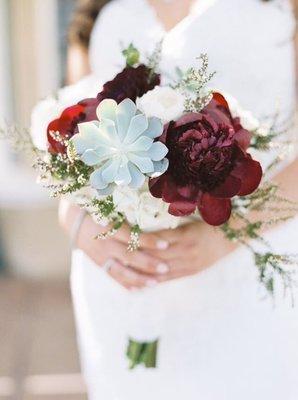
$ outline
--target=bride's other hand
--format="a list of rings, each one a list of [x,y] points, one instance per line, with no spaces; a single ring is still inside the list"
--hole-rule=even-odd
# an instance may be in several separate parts
[[[233,251],[237,246],[226,239],[220,230],[204,223],[200,222],[195,222],[178,228],[174,230],[167,230],[157,233],[161,239],[169,243],[169,248],[161,252],[160,250],[149,250],[148,253],[155,257],[161,258],[169,267],[169,272],[162,277],[159,281],[165,281],[184,277],[196,274],[206,269]]]
[[[123,286],[128,289],[151,287],[161,281],[163,276],[169,272],[169,268],[166,262],[159,256],[148,253],[157,249],[161,254],[168,246],[168,242],[164,239],[154,234],[141,235],[141,246],[140,250],[132,252],[127,251],[127,247],[130,235],[129,227],[125,226],[114,236],[106,240],[92,239],[96,236],[107,229],[100,226],[94,222],[90,216],[86,215],[81,225],[76,238],[76,246],[82,250],[100,267],[108,264],[109,267],[107,272],[118,282]],[[71,237],[74,225],[80,215],[80,208],[63,199],[60,203],[59,214],[60,224]]]

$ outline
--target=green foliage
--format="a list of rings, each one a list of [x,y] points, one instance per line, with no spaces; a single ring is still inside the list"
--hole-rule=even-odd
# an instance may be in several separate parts
[[[40,179],[46,183],[45,185],[50,191],[51,197],[57,197],[62,195],[74,193],[75,192],[86,186],[89,181],[90,174],[93,172],[93,168],[88,166],[78,159],[74,160],[70,160],[67,155],[59,154],[55,155],[50,155],[48,159],[38,158],[33,166],[40,172]],[[49,181],[54,183],[48,184]]]
[[[140,53],[137,48],[136,49],[132,43],[127,47],[127,48],[122,51],[123,56],[124,56],[126,61],[126,65],[130,67],[134,67],[135,65],[139,64],[140,60]]]
[[[247,247],[251,252],[254,258],[256,267],[258,268],[260,281],[271,295],[274,293],[275,281],[278,278],[282,279],[285,289],[291,289],[293,284],[293,274],[294,270],[288,270],[288,266],[298,266],[298,257],[286,254],[276,254],[272,252],[270,246],[265,240],[263,236],[263,229],[287,220],[293,217],[297,211],[297,204],[279,196],[277,185],[270,183],[266,183],[249,196],[236,198],[233,201],[233,205],[232,218],[220,228],[229,241],[239,243]],[[252,221],[247,217],[248,213],[253,212],[256,214],[261,213],[265,210],[271,212],[273,216],[264,220],[260,218]],[[264,246],[264,251],[262,252],[255,250],[254,246],[254,242],[258,242]]]

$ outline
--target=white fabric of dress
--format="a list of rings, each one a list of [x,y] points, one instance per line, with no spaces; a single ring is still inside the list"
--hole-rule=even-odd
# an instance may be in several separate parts
[[[159,322],[161,333],[158,368],[154,370],[137,369],[128,372],[125,351],[129,321],[133,313],[133,295],[123,289],[80,251],[74,251],[72,267],[72,288],[83,370],[91,400],[252,400],[298,400],[298,305],[292,307],[290,301],[284,298],[282,290],[278,288],[275,301],[265,295],[259,283],[253,261],[248,251],[241,248],[200,274],[163,284],[151,290],[155,293],[151,312],[166,310]],[[213,82],[215,87],[234,95],[243,107],[251,111],[261,119],[275,113],[278,105],[280,118],[287,119],[295,107],[294,48],[293,44],[294,18],[288,0],[274,0],[267,2],[259,0],[195,0],[191,13],[174,28],[166,32],[153,9],[146,0],[114,0],[107,5],[101,13],[95,26],[91,42],[90,57],[93,72],[102,83],[112,78],[124,66],[120,50],[131,42],[144,54],[149,54],[160,39],[164,37],[161,68],[168,77],[174,75],[176,66],[184,68],[194,65],[199,54],[206,52],[210,59],[210,69],[218,71]],[[298,253],[298,217],[267,233],[267,238],[277,252]]]

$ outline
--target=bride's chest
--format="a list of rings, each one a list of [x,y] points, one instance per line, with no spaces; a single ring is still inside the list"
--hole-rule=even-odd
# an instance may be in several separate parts
[[[150,53],[158,41],[163,37],[163,59],[169,65],[189,65],[201,52],[207,52],[212,60],[226,61],[230,58],[257,55],[271,48],[281,46],[291,40],[294,28],[294,19],[290,9],[288,0],[272,0],[268,2],[260,0],[197,0],[200,6],[168,32],[165,31],[159,18],[149,6],[147,0],[114,0],[104,11],[96,24],[91,44],[91,61],[112,68],[117,65],[119,69],[121,62],[121,48],[125,47],[132,42],[145,54]]]

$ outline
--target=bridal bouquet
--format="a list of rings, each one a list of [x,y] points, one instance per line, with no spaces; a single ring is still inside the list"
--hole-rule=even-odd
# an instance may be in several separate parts
[[[47,140],[47,148],[42,150],[33,145],[36,156],[35,166],[40,170],[39,180],[50,189],[52,196],[71,195],[74,201],[87,210],[98,223],[108,225],[106,232],[99,235],[100,240],[114,235],[125,222],[131,226],[131,236],[127,251],[138,250],[140,233],[173,228],[194,218],[222,230],[227,239],[247,245],[252,251],[261,281],[269,291],[273,293],[275,276],[279,274],[287,287],[291,285],[291,266],[294,262],[291,256],[276,254],[269,248],[262,252],[255,250],[251,240],[263,241],[261,231],[265,226],[291,217],[292,203],[280,197],[276,185],[267,180],[261,183],[264,173],[260,164],[253,155],[271,149],[278,134],[272,126],[262,127],[250,113],[241,109],[235,100],[225,94],[210,90],[207,86],[213,75],[208,73],[208,60],[206,54],[200,57],[201,63],[198,69],[194,68],[184,71],[177,70],[177,79],[169,84],[162,84],[163,78],[158,72],[159,47],[146,63],[140,63],[140,53],[131,45],[123,53],[126,59],[126,67],[112,80],[104,84],[102,89],[96,96],[83,99],[62,110],[56,105],[44,117],[53,119],[38,134]],[[155,367],[158,339],[142,342],[130,336],[127,353],[131,368],[141,363],[148,367]],[[249,212],[257,213],[265,208],[274,210],[274,220],[249,220]],[[58,113],[53,116],[53,109]]]

